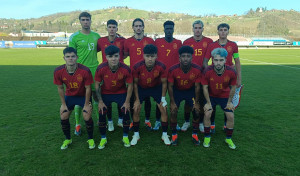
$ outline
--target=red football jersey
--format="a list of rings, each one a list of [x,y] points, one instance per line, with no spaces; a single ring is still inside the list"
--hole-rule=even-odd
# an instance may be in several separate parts
[[[66,88],[65,96],[85,96],[86,92],[85,86],[90,85],[93,83],[93,78],[91,72],[88,67],[78,63],[76,71],[72,74],[67,73],[66,65],[62,65],[56,68],[54,72],[54,84],[59,85],[61,85],[65,84]]]
[[[105,48],[111,45],[113,45],[117,46],[120,50],[120,62],[123,62],[124,52],[124,44],[125,38],[121,37],[116,37],[114,41],[113,42],[113,43],[110,42],[108,38],[108,36],[101,38],[98,39],[97,46],[97,52],[102,51],[102,61],[105,62],[107,61],[105,53]]]
[[[129,53],[130,61],[130,68],[132,69],[133,67],[138,61],[143,60],[143,51],[144,47],[148,44],[155,44],[153,39],[148,37],[143,37],[139,42],[134,36],[125,40],[124,45],[124,52],[128,52]]]
[[[118,70],[114,73],[113,73],[109,67],[108,62],[103,62],[105,63],[100,64],[97,68],[95,76],[95,81],[102,82],[103,80],[103,82],[101,86],[101,94],[122,94],[127,92],[126,82],[127,83],[132,83],[133,81],[130,68],[125,64],[120,62]]]
[[[203,36],[203,37],[200,41],[196,41],[193,36],[187,39],[183,42],[183,45],[187,45],[192,47],[194,50],[193,59],[193,63],[195,63],[201,67],[203,66],[203,60],[207,49],[209,45],[209,44],[213,43],[213,40],[207,37]]]
[[[227,50],[228,54],[228,56],[226,58],[226,65],[232,66],[233,65],[232,58],[233,60],[233,55],[234,53],[238,53],[238,47],[236,43],[228,40],[225,46],[223,47],[219,44],[219,40],[216,41],[212,43],[208,46],[207,51],[205,55],[205,58],[210,59],[211,57],[211,52],[216,48],[223,48]]]
[[[141,61],[137,63],[136,63],[133,68],[133,77],[139,79],[138,84],[140,87],[144,88],[148,88],[157,86],[161,84],[161,78],[167,78],[167,74],[166,67],[163,63],[159,61],[155,61],[155,64],[151,71],[148,71],[145,64],[145,61]]]
[[[182,46],[182,42],[181,41],[174,38],[172,42],[168,42],[163,38],[159,38],[155,40],[155,45],[157,46],[158,50],[158,60],[164,63],[168,69],[172,66],[178,63],[179,63],[179,55],[178,51],[181,46]]]
[[[215,71],[214,70],[214,66],[212,65],[205,69],[202,81],[202,85],[208,85],[209,96],[219,98],[229,98],[230,90],[230,86],[232,86],[236,85],[237,76],[236,72],[233,68],[229,66],[225,66],[225,70],[223,74],[221,76],[217,75]]]
[[[179,90],[185,90],[189,89],[194,86],[195,86],[195,83],[201,83],[202,76],[201,67],[193,63],[192,64],[191,68],[188,73],[184,73],[181,68],[179,63],[170,68],[169,70],[168,77],[168,82],[170,82],[174,83],[174,86]]]

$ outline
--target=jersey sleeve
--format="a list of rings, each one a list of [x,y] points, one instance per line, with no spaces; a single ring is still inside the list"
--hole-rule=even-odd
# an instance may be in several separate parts
[[[173,71],[172,71],[168,73],[168,77],[166,78],[168,78],[168,82],[174,83]]]
[[[102,73],[101,75],[102,69],[99,69],[99,66],[96,71],[94,79],[96,80],[94,81],[101,82],[102,82],[103,78],[102,80]]]
[[[63,83],[58,71],[55,71],[54,74],[54,78],[53,83],[57,85],[62,85]]]
[[[76,41],[75,37],[76,36],[72,35],[69,40],[69,47],[71,47],[77,50]]]
[[[124,43],[124,54],[125,52],[129,53],[129,49],[128,44],[129,43],[128,40],[125,40]]]
[[[97,52],[100,52],[101,50],[101,42],[100,37],[97,42]],[[102,52],[103,52],[103,51],[102,50]]]
[[[90,85],[94,82],[93,79],[92,74],[90,70],[88,70],[86,74],[85,81],[85,86]]]
[[[195,81],[197,83],[201,83],[202,81],[202,74],[200,70],[199,69],[197,76],[197,77]]]
[[[130,71],[127,72],[126,83],[129,84],[133,83],[133,79],[132,75]]]
[[[133,79],[134,78],[138,78],[138,71],[139,69],[135,67],[133,67],[132,72]]]
[[[230,85],[232,86],[236,85],[237,80],[237,76],[235,72],[232,72],[231,76]]]
[[[211,57],[212,45],[210,44],[207,49],[205,53],[205,57],[204,58],[208,59],[209,61]]]
[[[201,83],[203,85],[208,85],[209,83],[209,79],[208,74],[205,73],[202,78]]]

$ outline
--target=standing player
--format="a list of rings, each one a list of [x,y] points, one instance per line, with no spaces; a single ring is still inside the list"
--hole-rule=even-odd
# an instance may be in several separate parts
[[[194,50],[193,58],[193,62],[200,66],[202,69],[203,65],[203,61],[208,45],[213,42],[213,40],[207,37],[203,36],[204,26],[203,22],[200,20],[198,20],[193,23],[192,28],[193,26],[193,36],[187,39],[183,42],[183,45],[187,45],[192,47]],[[200,110],[201,108],[200,115],[200,131],[204,133],[203,119],[204,115],[203,111],[204,101],[203,90],[201,85],[200,96]],[[190,125],[189,118],[190,120],[190,113],[185,113],[185,122],[182,127],[183,130],[188,128]]]
[[[102,51],[102,61],[105,62],[107,61],[105,53],[105,48],[111,45],[113,45],[117,46],[120,50],[120,62],[123,62],[124,57],[124,53],[123,51],[125,38],[122,37],[117,34],[118,29],[118,25],[117,21],[111,19],[107,21],[107,26],[108,36],[100,38],[97,43],[98,52],[101,51]],[[110,104],[108,107],[107,117],[108,115],[108,131],[114,131],[114,127],[112,119],[112,108]],[[123,121],[121,114],[120,107],[118,107],[119,118],[118,122],[118,126],[122,127]]]
[[[163,24],[164,28],[165,38],[159,38],[155,40],[155,44],[158,48],[158,60],[162,62],[166,65],[168,71],[171,66],[172,66],[178,63],[179,63],[179,55],[178,51],[181,46],[182,46],[182,42],[181,41],[174,38],[173,39],[174,27],[175,25],[173,21],[167,21]],[[159,129],[161,125],[160,120],[160,111],[156,111],[156,120],[155,125],[153,129],[157,130]],[[180,130],[180,128],[177,124],[177,129]]]
[[[132,83],[133,81],[130,69],[125,63],[119,62],[120,52],[119,48],[113,45],[109,45],[105,50],[107,61],[99,65],[96,72],[95,77],[95,84],[98,100],[99,98],[99,103],[98,107],[99,111],[99,128],[101,136],[101,140],[98,148],[102,150],[107,142],[106,135],[106,122],[107,106],[105,105],[109,105],[113,102],[116,102],[121,108],[123,120],[123,142],[125,147],[130,147],[130,143],[128,137],[129,128],[130,122],[129,116],[130,108],[130,96],[131,98],[133,88]]]
[[[125,40],[124,45],[124,52],[125,58],[130,55],[130,66],[131,70],[136,63],[142,60],[143,60],[143,48],[148,44],[154,44],[154,42],[151,38],[144,36],[144,22],[141,18],[137,18],[133,21],[132,26],[132,28],[134,32],[134,36],[131,37]],[[145,125],[150,131],[152,128],[150,121],[150,117],[151,107],[150,97],[146,97],[145,102],[145,117],[146,115],[145,121]],[[131,107],[133,107],[133,102],[134,97],[132,97],[131,103]],[[133,113],[133,110],[130,112]]]
[[[83,12],[79,15],[79,19],[82,29],[78,31],[71,35],[69,43],[69,47],[72,47],[76,49],[78,53],[78,60],[77,62],[84,65],[88,67],[92,73],[93,77],[95,74],[96,69],[99,64],[97,57],[97,42],[100,37],[99,34],[94,32],[90,30],[91,24],[91,15],[87,12]],[[80,136],[81,132],[81,126],[79,122],[80,114],[81,109],[80,106],[75,106],[75,115],[76,123],[75,134]],[[96,112],[97,108],[97,105],[98,101],[96,96],[95,93],[95,88],[93,83],[91,86],[92,90],[92,94],[95,101],[93,102],[93,106]],[[98,111],[96,114],[97,114],[98,117]]]
[[[134,109],[133,118],[133,126],[134,134],[131,141],[131,145],[136,145],[139,139],[140,139],[139,130],[140,116],[139,116],[141,108],[141,104],[146,97],[152,96],[156,102],[161,114],[162,127],[163,131],[161,139],[163,140],[166,145],[170,145],[170,141],[167,134],[168,124],[167,108],[167,104],[165,96],[166,96],[167,84],[167,73],[165,65],[161,61],[156,61],[157,55],[157,47],[151,44],[145,46],[143,50],[143,54],[144,60],[139,62],[133,66],[134,88],[134,93],[136,98],[133,109]]]
[[[205,130],[205,136],[203,144],[204,147],[210,147],[210,127],[211,123],[210,119],[212,114],[212,107],[217,106],[215,105],[220,105],[224,112],[227,117],[227,124],[226,137],[225,141],[231,149],[235,149],[236,147],[231,139],[233,131],[234,125],[234,112],[233,114],[234,106],[232,103],[232,99],[234,95],[236,86],[237,76],[235,70],[231,67],[225,64],[227,55],[228,55],[227,51],[223,48],[216,48],[211,53],[213,60],[212,59],[213,64],[205,69],[204,74],[202,81],[203,87],[203,91],[206,101],[204,108],[205,114],[204,120]]]
[[[95,148],[93,137],[93,129],[94,125],[91,116],[92,112],[92,108],[90,103],[91,97],[91,85],[93,82],[92,74],[88,68],[81,64],[76,63],[77,59],[78,59],[77,52],[74,48],[68,47],[63,50],[64,58],[66,64],[60,66],[55,69],[54,74],[54,84],[56,84],[58,88],[58,93],[62,104],[60,108],[60,112],[61,124],[63,132],[66,138],[61,147],[62,150],[67,148],[72,142],[70,131],[70,125],[69,118],[72,111],[75,105],[80,105],[83,109],[83,117],[85,121],[88,134],[88,140],[89,148],[91,149]],[[64,84],[66,88],[66,92],[64,89]]]
[[[173,66],[169,69],[168,80],[168,88],[170,99],[171,120],[172,140],[172,145],[177,145],[178,141],[178,137],[176,128],[177,122],[177,115],[180,103],[183,100],[185,100],[187,105],[192,109],[193,113],[193,127],[192,138],[195,145],[199,145],[200,143],[199,139],[197,134],[199,130],[199,115],[200,110],[199,99],[201,78],[202,76],[201,69],[202,68],[192,62],[193,49],[189,46],[182,46],[179,50],[179,57],[180,63]]]
[[[235,67],[237,74],[237,85],[235,86],[240,87],[241,85],[241,67],[238,50],[238,47],[236,43],[227,39],[227,37],[229,33],[230,26],[229,25],[225,23],[220,23],[217,28],[219,37],[219,39],[211,44],[209,46],[206,53],[203,62],[204,69],[208,66],[208,62],[211,57],[211,52],[216,48],[225,48],[228,53],[227,57],[226,58],[226,65],[232,66],[236,66]],[[212,130],[213,134],[215,130],[215,114],[216,110],[214,106],[213,108],[213,113],[211,119],[212,127],[211,125]],[[224,131],[226,128],[226,116],[224,113]],[[235,63],[235,65],[233,64],[232,59],[234,59]]]

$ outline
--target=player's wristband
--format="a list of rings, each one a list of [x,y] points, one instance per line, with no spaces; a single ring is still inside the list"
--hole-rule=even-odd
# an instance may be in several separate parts
[[[165,107],[167,105],[166,98],[165,97],[161,97],[162,106]]]
[[[233,57],[234,59],[239,57],[239,53],[233,53]]]

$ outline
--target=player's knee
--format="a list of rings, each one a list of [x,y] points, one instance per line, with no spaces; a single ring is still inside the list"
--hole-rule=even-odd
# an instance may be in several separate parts
[[[232,112],[228,112],[226,113],[227,121],[234,121],[234,114]]]

